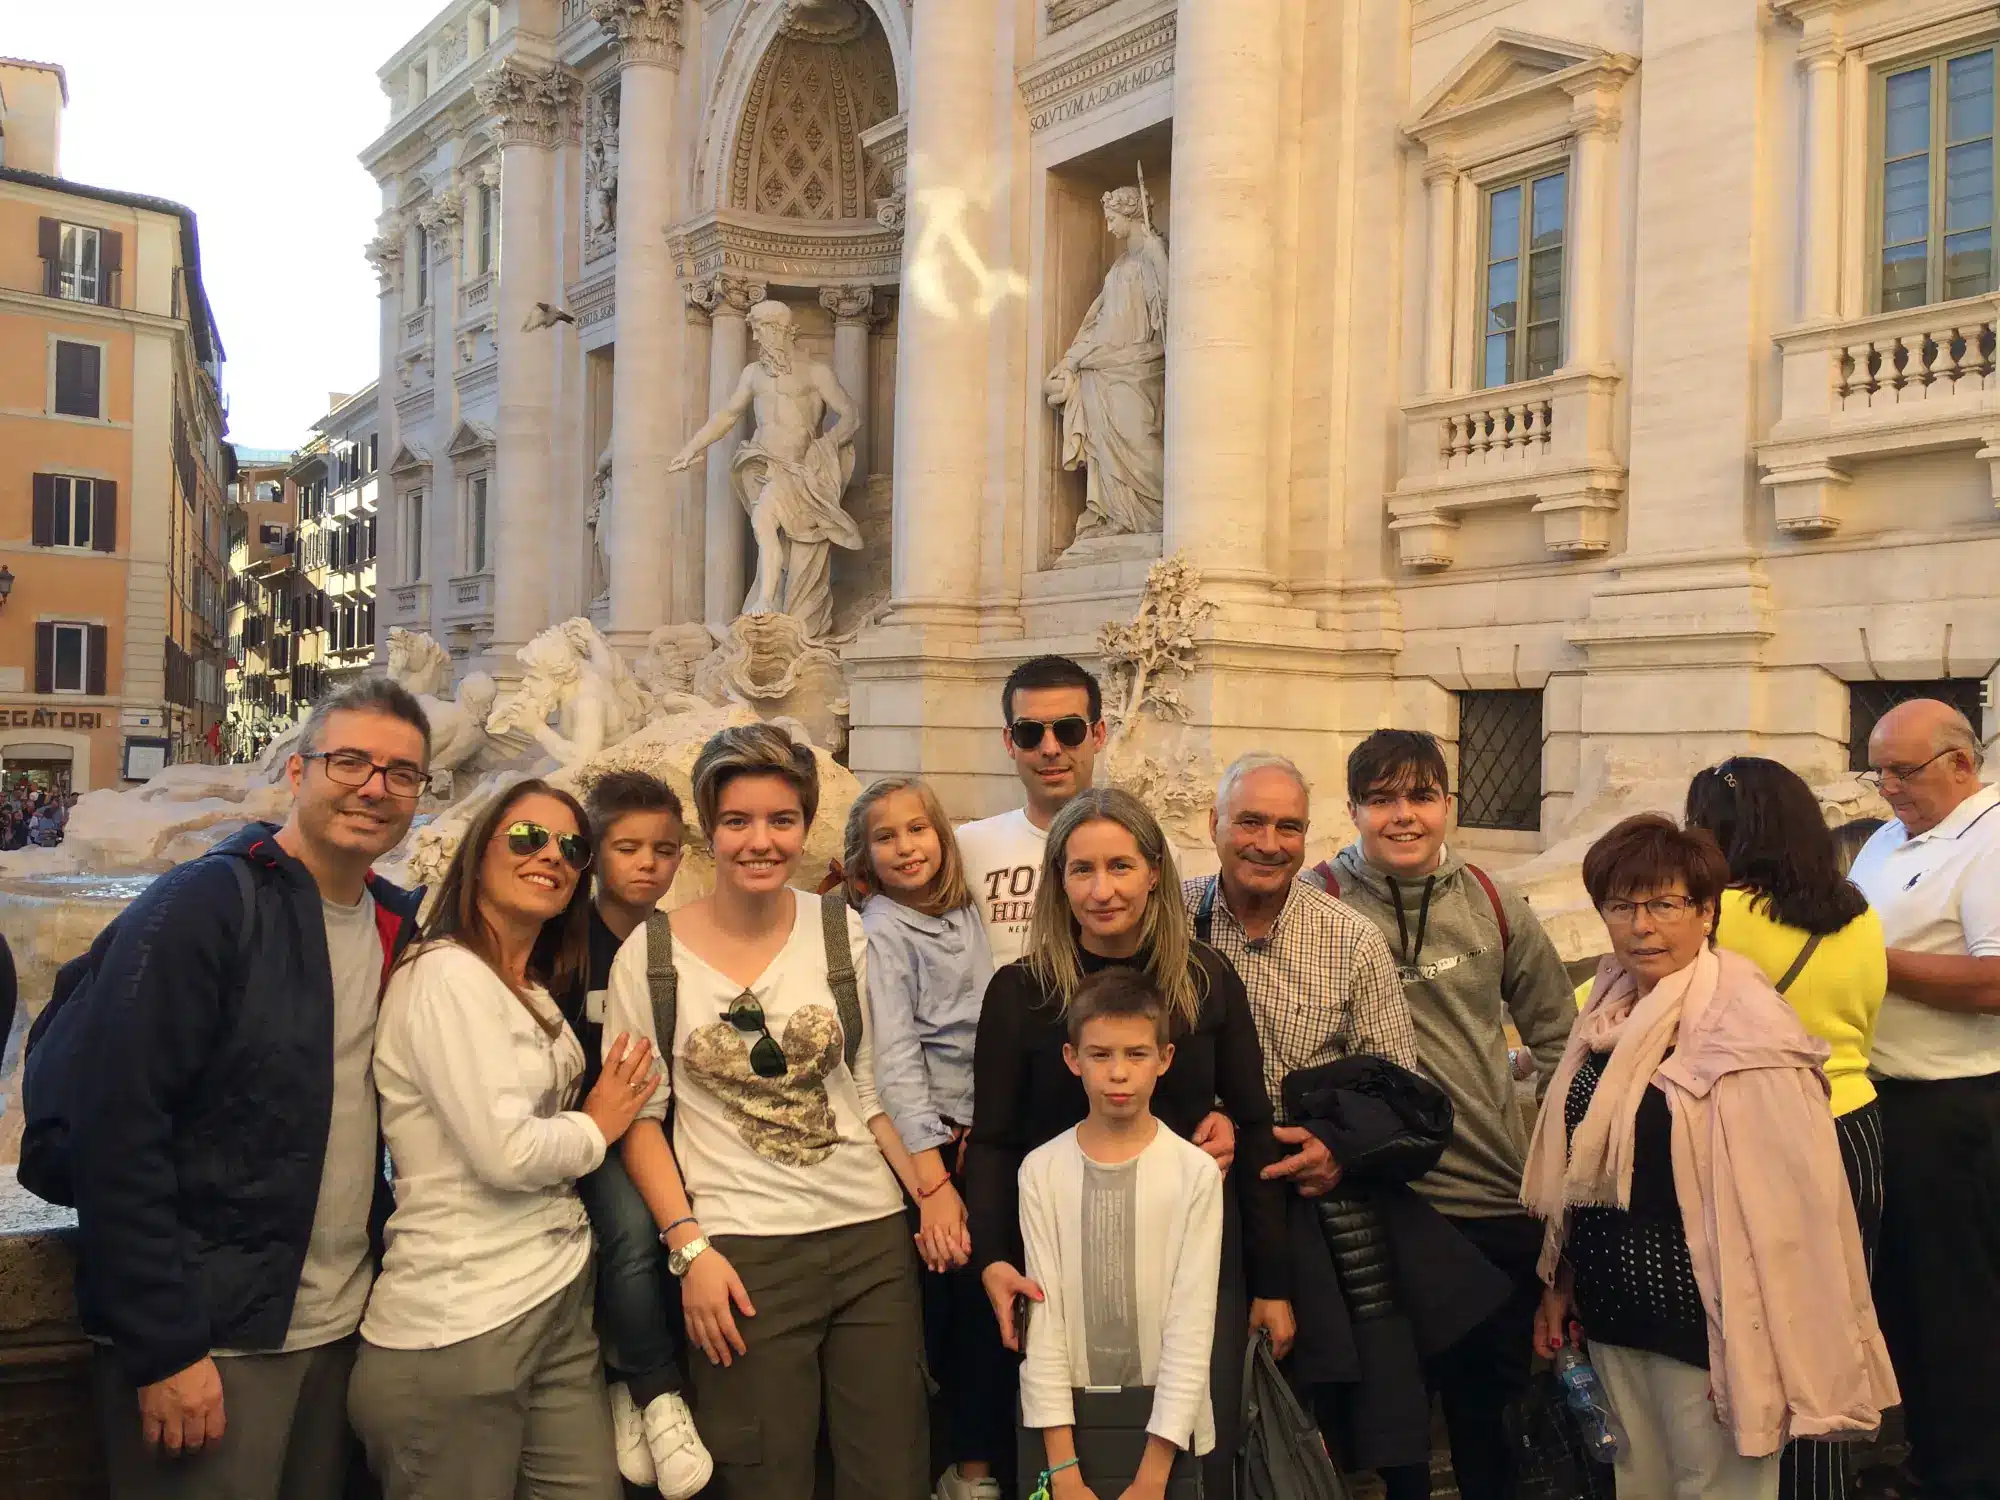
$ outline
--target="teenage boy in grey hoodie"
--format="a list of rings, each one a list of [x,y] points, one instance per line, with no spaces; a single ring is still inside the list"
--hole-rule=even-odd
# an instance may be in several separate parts
[[[1415,1029],[1421,1069],[1449,1093],[1456,1111],[1453,1138],[1437,1168],[1414,1186],[1515,1282],[1516,1293],[1495,1315],[1438,1359],[1429,1375],[1442,1400],[1462,1500],[1511,1500],[1516,1488],[1501,1413],[1529,1376],[1533,1317],[1542,1290],[1535,1271],[1543,1227],[1525,1214],[1518,1200],[1530,1131],[1517,1100],[1504,1027],[1510,1017],[1546,1081],[1561,1057],[1576,1013],[1572,985],[1554,947],[1526,901],[1446,849],[1444,838],[1450,803],[1448,769],[1438,741],[1421,731],[1381,730],[1361,742],[1347,762],[1349,808],[1360,838],[1316,872],[1330,891],[1381,929],[1397,962]]]

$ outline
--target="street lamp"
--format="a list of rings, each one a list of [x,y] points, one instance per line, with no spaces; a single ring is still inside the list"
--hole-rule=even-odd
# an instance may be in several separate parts
[[[13,588],[15,577],[10,568],[0,564],[0,607],[3,607]]]

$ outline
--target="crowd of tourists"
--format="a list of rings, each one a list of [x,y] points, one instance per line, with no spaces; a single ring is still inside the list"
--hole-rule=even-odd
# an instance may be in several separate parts
[[[0,850],[15,850],[31,846],[52,847],[62,843],[75,795],[21,784],[0,799]]]
[[[294,810],[161,877],[60,979],[49,1045],[75,1054],[50,1158],[79,1208],[78,1280],[115,1496],[329,1500],[371,1481],[391,1500],[618,1497],[621,1478],[676,1500],[1000,1500],[1141,1500],[1234,1494],[1249,1356],[1275,1357],[1341,1468],[1378,1473],[1392,1500],[1429,1495],[1434,1401],[1464,1500],[1519,1494],[1524,1460],[1512,1418],[1538,1359],[1584,1350],[1615,1413],[1620,1500],[1844,1500],[1856,1449],[1900,1403],[1924,1500],[2000,1496],[2000,817],[1972,727],[1941,702],[1902,704],[1870,736],[1871,772],[1894,814],[1845,865],[1809,788],[1776,761],[1740,755],[1696,775],[1682,817],[1632,816],[1595,841],[1582,872],[1612,949],[1580,990],[1527,901],[1450,844],[1450,768],[1431,735],[1385,728],[1353,748],[1343,789],[1356,840],[1309,871],[1310,788],[1282,755],[1246,754],[1221,776],[1210,821],[1219,873],[1183,880],[1159,822],[1128,792],[1092,785],[1105,731],[1097,682],[1071,660],[1039,657],[1007,679],[999,736],[1026,792],[1020,808],[955,829],[922,779],[877,781],[853,805],[830,890],[795,885],[821,796],[813,755],[767,724],[722,730],[694,764],[691,813],[714,867],[710,892],[674,905],[691,811],[648,775],[606,774],[579,800],[539,779],[511,785],[476,813],[428,910],[370,870],[405,835],[428,776],[423,710],[394,683],[366,681],[318,705],[289,767]]]

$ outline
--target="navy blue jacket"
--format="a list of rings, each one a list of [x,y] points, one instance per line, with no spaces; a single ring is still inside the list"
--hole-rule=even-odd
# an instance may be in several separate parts
[[[216,847],[218,855],[250,862],[257,904],[255,938],[243,965],[238,961],[242,900],[236,881],[217,857],[191,861],[158,878],[120,917],[95,977],[79,1042],[87,1050],[74,1119],[74,1167],[79,1219],[78,1302],[84,1329],[114,1346],[134,1384],[151,1384],[219,1349],[277,1349],[286,1335],[312,1228],[332,1111],[334,999],[320,892],[308,870],[279,847],[274,825],[254,822]],[[386,972],[413,933],[420,895],[370,877]]]

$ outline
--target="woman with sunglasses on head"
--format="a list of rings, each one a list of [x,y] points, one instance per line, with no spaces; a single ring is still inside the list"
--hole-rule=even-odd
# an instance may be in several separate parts
[[[1866,1438],[1899,1397],[1873,1307],[1860,1235],[1827,1102],[1826,1044],[1811,1036],[1756,963],[1709,940],[1732,871],[1711,834],[1649,813],[1626,819],[1600,838],[1583,859],[1582,879],[1607,928],[1612,946],[1550,1083],[1528,1156],[1521,1201],[1546,1224],[1540,1271],[1547,1288],[1535,1325],[1536,1351],[1554,1358],[1578,1321],[1624,1434],[1615,1465],[1620,1495],[1651,1497],[1693,1492],[1720,1500],[1776,1500],[1782,1448],[1790,1437]]]
[[[611,967],[606,1028],[655,1039],[668,1070],[623,1145],[623,1163],[658,1224],[680,1292],[690,1343],[696,1424],[716,1464],[711,1492],[729,1500],[797,1500],[814,1492],[815,1447],[825,1418],[839,1500],[923,1500],[928,1488],[928,1434],[917,1267],[901,1192],[923,1187],[876,1093],[866,1008],[867,944],[861,921],[837,891],[826,901],[791,887],[819,801],[814,754],[768,724],[723,729],[702,748],[693,771],[693,802],[716,863],[713,892],[632,933]],[[672,1101],[671,1150],[662,1122]]]
[[[580,1106],[575,1101],[585,1056],[552,997],[587,963],[590,843],[585,812],[568,793],[531,779],[498,796],[464,836],[440,888],[422,940],[389,976],[378,1021],[374,1062],[385,1142],[393,1163],[396,1206],[387,1224],[384,1263],[367,1308],[349,1392],[349,1415],[387,1500],[514,1500],[518,1497],[615,1500],[622,1494],[598,1342],[592,1328],[592,1235],[574,1181],[597,1168],[651,1093],[656,1070],[649,1045],[619,1035],[607,1048],[602,1074]]]
[[[1174,1056],[1151,1101],[1153,1115],[1190,1141],[1219,1104],[1236,1129],[1233,1189],[1237,1204],[1226,1209],[1223,1279],[1217,1315],[1211,1391],[1217,1441],[1204,1475],[1211,1494],[1229,1495],[1245,1341],[1249,1327],[1268,1329],[1282,1358],[1294,1337],[1287,1240],[1287,1187],[1261,1175],[1285,1153],[1273,1135],[1274,1113],[1264,1081],[1262,1049],[1242,981],[1225,957],[1194,939],[1171,849],[1157,819],[1128,791],[1100,788],[1079,793],[1053,820],[1031,920],[1027,956],[1000,969],[987,989],[975,1043],[973,1122],[965,1165],[973,1258],[1009,1347],[1020,1347],[1012,1313],[1017,1295],[1038,1302],[1041,1290],[1023,1276],[1018,1173],[1027,1154],[1083,1121],[1089,1109],[1083,1083],[1064,1060],[1067,1007],[1086,977],[1115,965],[1142,970],[1168,1001]],[[1056,1477],[1052,1500],[1064,1500],[1080,1481],[1074,1469]]]
[[[1809,1032],[1832,1049],[1824,1069],[1831,1087],[1831,1106],[1865,1254],[1871,1266],[1883,1208],[1883,1139],[1875,1088],[1868,1075],[1872,1038],[1888,982],[1883,924],[1858,888],[1846,880],[1836,841],[1809,786],[1797,774],[1774,760],[1738,756],[1694,775],[1687,795],[1686,824],[1709,831],[1723,850],[1731,881],[1720,897],[1715,943],[1751,960],[1787,999]],[[1787,1445],[1781,1471],[1781,1500],[1845,1500],[1853,1485],[1847,1444],[1802,1440]]]

